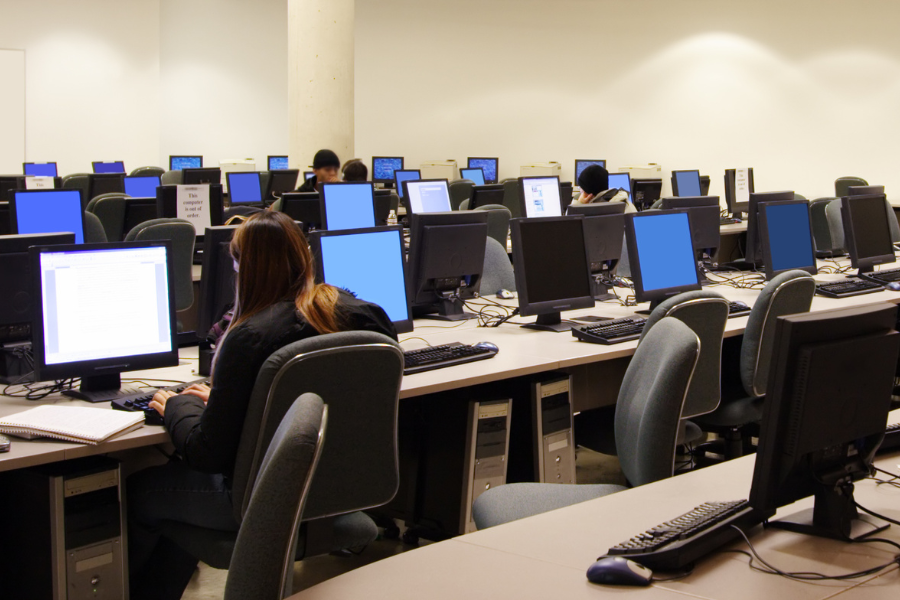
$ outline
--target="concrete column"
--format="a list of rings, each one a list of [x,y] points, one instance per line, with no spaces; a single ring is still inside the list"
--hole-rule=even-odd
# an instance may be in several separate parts
[[[354,156],[354,0],[288,0],[288,30],[289,150],[291,166],[305,170],[317,150],[326,147],[336,152],[343,163]]]

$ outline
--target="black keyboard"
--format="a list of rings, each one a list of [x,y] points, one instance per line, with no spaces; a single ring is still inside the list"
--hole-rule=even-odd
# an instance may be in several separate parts
[[[884,284],[894,282],[900,282],[900,269],[891,269],[889,270],[883,270],[862,274],[867,280],[881,284]]]
[[[736,219],[732,217],[720,217],[720,225],[726,225],[737,224],[742,222],[741,219]]]
[[[822,296],[832,298],[842,298],[874,292],[883,291],[884,287],[880,284],[874,282],[857,279],[847,279],[839,281],[816,283],[816,294]]]
[[[498,352],[488,348],[483,348],[472,345],[465,345],[458,342],[419,349],[404,352],[404,375],[409,375],[426,371],[487,359],[494,357]]]
[[[607,556],[624,556],[651,569],[665,571],[683,570],[702,557],[739,537],[739,533],[730,526],[735,525],[744,532],[763,522],[767,516],[752,508],[745,499],[737,501],[705,503],[674,519],[663,523],[609,549]]]
[[[204,378],[171,386],[158,388],[143,388],[137,393],[118,397],[112,400],[111,405],[113,409],[131,412],[139,411],[143,411],[145,416],[145,424],[150,425],[164,425],[164,419],[156,410],[149,407],[149,403],[157,391],[170,391],[178,393],[190,386],[196,384],[209,384],[209,378]]]
[[[646,319],[633,317],[614,319],[593,324],[572,326],[572,335],[581,341],[609,345],[639,339],[646,323]]]
[[[733,301],[729,303],[729,311],[728,318],[739,317],[749,315],[751,311],[751,307],[745,303],[740,301]]]
[[[893,424],[887,426],[884,439],[879,449],[879,452],[893,451],[900,447],[900,424]]]

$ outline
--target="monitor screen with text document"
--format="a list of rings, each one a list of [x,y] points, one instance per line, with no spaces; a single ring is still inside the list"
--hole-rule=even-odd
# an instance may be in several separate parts
[[[446,179],[438,180],[425,180],[403,181],[404,194],[407,204],[408,210],[413,213],[447,212],[452,210],[450,203],[448,184]]]
[[[541,217],[562,216],[562,211],[560,200],[559,180],[555,175],[545,177],[519,177],[519,192],[524,215],[528,217]]]
[[[67,189],[65,190],[42,190],[16,191],[12,196],[11,210],[14,233],[25,234],[68,232],[74,233],[77,245],[84,242],[84,233],[81,190]]]

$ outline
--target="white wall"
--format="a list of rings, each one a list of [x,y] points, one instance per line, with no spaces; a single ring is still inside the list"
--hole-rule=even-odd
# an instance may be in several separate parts
[[[0,49],[0,81],[2,81],[2,93],[0,93],[0,132],[2,132],[2,143],[0,143],[0,173],[20,173],[25,156],[25,58],[23,50],[8,50]]]
[[[418,0],[356,0],[356,155],[405,155],[409,168],[426,159],[456,158],[462,164],[466,156],[499,156],[501,177],[517,176],[520,164],[551,160],[562,162],[564,179],[572,179],[574,158],[606,158],[610,167],[658,161],[665,170],[698,168],[713,179],[712,193],[721,193],[724,168],[754,166],[757,190],[793,189],[811,198],[833,194],[833,180],[840,175],[858,175],[900,193],[900,175],[893,146],[900,130],[900,49],[894,30],[900,18],[900,4],[878,0],[756,0],[750,3],[716,0],[457,0],[453,2],[422,2]]]

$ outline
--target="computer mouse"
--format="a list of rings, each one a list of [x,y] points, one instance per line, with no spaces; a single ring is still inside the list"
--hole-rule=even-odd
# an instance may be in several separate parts
[[[497,293],[497,298],[502,299],[510,299],[514,298],[514,294],[512,291],[505,289],[500,289]]]
[[[900,291],[900,283],[896,282],[891,282],[886,285],[886,289],[893,291]]]
[[[651,570],[631,560],[621,557],[602,557],[589,567],[587,571],[587,577],[589,581],[600,584],[615,585],[649,586],[653,575]]]
[[[492,351],[496,353],[499,352],[499,347],[495,344],[491,342],[485,341],[474,344],[474,347],[488,350]]]

